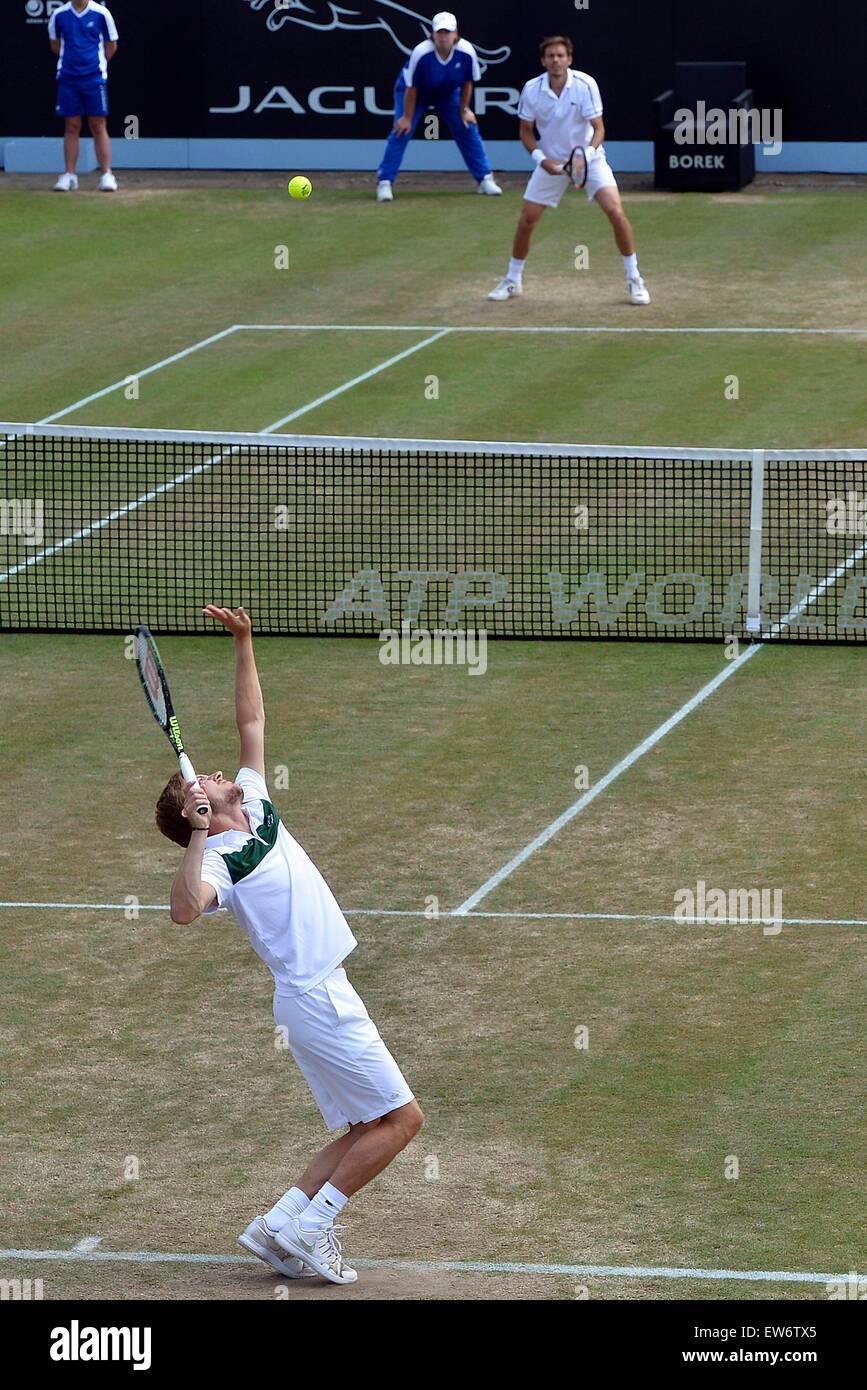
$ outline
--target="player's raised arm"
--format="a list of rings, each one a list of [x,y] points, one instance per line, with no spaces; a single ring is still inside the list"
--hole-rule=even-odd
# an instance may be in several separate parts
[[[240,737],[240,761],[242,766],[251,768],[264,777],[264,729],[265,723],[264,704],[253,651],[251,620],[243,608],[233,610],[209,604],[202,610],[205,614],[220,622],[233,634],[235,646],[235,702],[236,722]]]

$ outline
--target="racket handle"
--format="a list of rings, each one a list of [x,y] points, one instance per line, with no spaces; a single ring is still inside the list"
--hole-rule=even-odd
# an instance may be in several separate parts
[[[179,755],[179,766],[183,777],[186,782],[195,782],[198,786],[198,780],[192,764],[189,758],[184,752]],[[197,806],[196,810],[199,815],[205,815],[209,812],[210,808],[206,802]],[[201,791],[201,787],[197,788]]]

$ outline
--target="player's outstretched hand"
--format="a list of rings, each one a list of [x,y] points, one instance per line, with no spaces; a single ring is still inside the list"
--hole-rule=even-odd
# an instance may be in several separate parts
[[[183,812],[194,829],[209,828],[211,817],[211,809],[207,795],[199,784],[195,782],[188,782],[186,786],[186,798],[184,803]],[[205,815],[200,815],[196,807],[208,803],[208,809]]]
[[[209,604],[202,609],[204,614],[223,624],[235,637],[250,635],[252,631],[251,619],[242,606],[236,609],[221,608],[213,604]]]

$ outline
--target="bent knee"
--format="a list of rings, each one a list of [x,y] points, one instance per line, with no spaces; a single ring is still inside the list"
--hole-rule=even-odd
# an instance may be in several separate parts
[[[383,1118],[383,1122],[398,1133],[404,1145],[408,1144],[421,1130],[425,1118],[420,1106],[415,1099],[389,1113]]]
[[[402,1108],[402,1115],[401,1124],[404,1131],[407,1135],[407,1142],[415,1137],[423,1127],[425,1116],[417,1101],[413,1100],[406,1106]]]

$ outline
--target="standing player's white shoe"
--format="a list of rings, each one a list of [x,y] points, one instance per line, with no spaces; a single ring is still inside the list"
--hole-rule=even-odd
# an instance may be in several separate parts
[[[78,190],[78,179],[76,174],[65,172],[58,177],[54,187],[54,191],[67,192]]]
[[[507,277],[503,279],[487,296],[488,300],[503,301],[508,300],[522,295],[522,284]]]
[[[392,184],[388,181],[379,181],[376,187],[376,198],[378,202],[384,202],[393,201],[393,195]]]
[[[492,174],[488,174],[479,182],[477,191],[480,194],[495,196],[502,194],[502,189],[495,181]]]
[[[288,1256],[277,1243],[274,1235],[266,1225],[262,1216],[254,1219],[238,1239],[240,1244],[278,1272],[291,1279],[313,1277],[313,1272],[306,1267],[302,1260],[294,1256]]]
[[[311,1231],[303,1229],[297,1217],[288,1221],[276,1235],[276,1241],[283,1250],[301,1259],[314,1270],[330,1281],[339,1284],[354,1283],[357,1279],[357,1272],[344,1262],[340,1243],[334,1234],[337,1229],[344,1230],[343,1226],[337,1227],[332,1223]]]
[[[118,187],[117,181],[112,171],[109,171],[102,174],[98,184],[99,191],[112,192],[117,191]]]
[[[646,305],[651,302],[649,292],[641,276],[629,279],[627,283],[631,303],[637,305]]]

